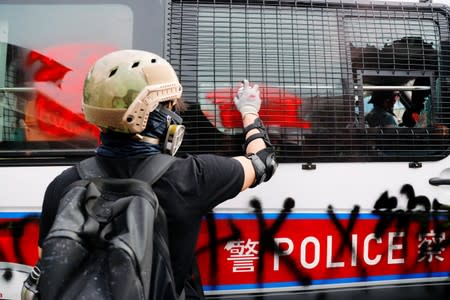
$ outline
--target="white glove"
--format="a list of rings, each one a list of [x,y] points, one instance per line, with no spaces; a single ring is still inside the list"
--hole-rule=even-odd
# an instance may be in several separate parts
[[[253,114],[257,115],[260,109],[261,103],[259,87],[256,83],[252,88],[249,83],[249,82],[246,78],[241,84],[241,86],[238,91],[236,97],[234,98],[234,102],[237,108],[240,112],[243,119],[246,114]]]

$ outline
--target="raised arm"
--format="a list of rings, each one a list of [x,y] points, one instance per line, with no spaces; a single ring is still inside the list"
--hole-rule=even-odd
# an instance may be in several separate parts
[[[234,157],[242,164],[245,175],[244,183],[241,190],[256,186],[261,183],[269,180],[275,172],[277,165],[273,146],[270,142],[266,129],[259,117],[259,112],[261,104],[260,94],[258,85],[250,86],[248,80],[244,80],[234,100],[235,105],[240,112],[242,116],[245,140],[244,146],[245,152],[245,156]]]

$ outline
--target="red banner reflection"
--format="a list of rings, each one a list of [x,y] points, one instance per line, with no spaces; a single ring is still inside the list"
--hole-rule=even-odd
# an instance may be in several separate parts
[[[97,127],[90,124],[84,119],[81,108],[82,91],[84,79],[90,67],[97,59],[106,54],[117,49],[113,46],[93,44],[69,44],[50,48],[42,52],[30,51],[25,61],[25,68],[33,74],[33,81],[36,91],[35,98],[27,103],[25,121],[27,129],[26,136],[28,141],[54,141],[81,138],[91,140],[98,140],[99,131]]]
[[[281,89],[270,87],[261,86],[259,88],[262,101],[260,113],[261,118],[267,126],[275,126],[295,128],[311,128],[311,123],[300,118],[299,114],[302,101],[300,98]],[[207,99],[219,107],[219,113],[222,124],[225,128],[240,128],[242,125],[241,115],[236,109],[233,100],[239,88],[224,88],[211,92],[206,95]]]

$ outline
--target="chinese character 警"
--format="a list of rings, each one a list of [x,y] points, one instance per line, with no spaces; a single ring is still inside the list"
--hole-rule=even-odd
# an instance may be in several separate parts
[[[230,253],[229,258],[226,259],[233,262],[233,272],[254,272],[254,261],[258,259],[258,251],[256,248],[259,243],[258,241],[252,241],[251,239],[247,239],[247,241],[236,240],[234,241],[228,241],[224,248],[226,250]]]

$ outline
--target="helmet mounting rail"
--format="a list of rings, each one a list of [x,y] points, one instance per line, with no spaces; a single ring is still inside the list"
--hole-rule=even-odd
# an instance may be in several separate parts
[[[178,83],[170,83],[166,84],[162,84],[147,86],[141,91],[129,107],[123,116],[122,120],[127,127],[130,133],[138,133],[143,131],[146,127],[149,115],[155,110],[160,103],[170,101],[176,101],[176,99],[180,98],[182,93],[182,86]]]

